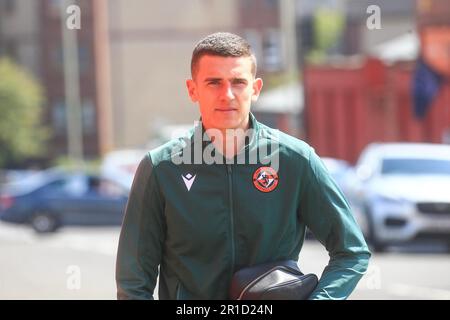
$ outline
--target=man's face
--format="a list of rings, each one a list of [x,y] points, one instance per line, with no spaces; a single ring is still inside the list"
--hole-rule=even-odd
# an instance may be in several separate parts
[[[190,98],[194,102],[198,102],[203,124],[206,129],[235,129],[239,128],[244,129],[248,129],[250,107],[252,101],[256,101],[262,88],[262,79],[255,79],[252,73],[252,61],[250,57],[225,57],[209,55],[202,56],[198,63],[195,79],[190,79],[186,82]]]

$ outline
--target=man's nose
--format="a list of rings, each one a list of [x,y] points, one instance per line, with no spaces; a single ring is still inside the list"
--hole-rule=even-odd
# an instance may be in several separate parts
[[[234,95],[234,91],[233,93],[232,86],[229,84],[224,84],[221,91],[221,95],[222,99],[231,100],[233,100],[235,96]]]

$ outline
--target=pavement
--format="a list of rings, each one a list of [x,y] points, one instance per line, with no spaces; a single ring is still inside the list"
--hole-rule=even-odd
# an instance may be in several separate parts
[[[114,276],[116,254],[120,228],[116,227],[72,227],[64,228],[54,234],[40,235],[27,227],[0,223],[0,299],[69,299],[89,299],[112,300],[116,299],[116,289]],[[414,248],[394,248],[388,253],[373,255],[368,272],[361,280],[350,298],[354,300],[371,299],[413,299],[450,300],[450,255],[441,247],[434,245]],[[328,255],[324,248],[315,240],[307,240],[300,255],[299,264],[304,273],[314,272],[319,276],[328,262]]]

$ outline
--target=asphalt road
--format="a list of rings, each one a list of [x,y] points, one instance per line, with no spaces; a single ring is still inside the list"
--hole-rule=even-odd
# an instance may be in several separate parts
[[[0,223],[0,299],[115,299],[115,283],[114,276],[115,260],[119,231],[118,227],[92,228],[66,228],[54,234],[42,236],[35,234],[30,228]],[[389,253],[374,254],[368,271],[349,299],[439,299],[450,300],[450,255],[442,248],[437,246],[410,248],[394,248]],[[308,240],[305,244],[300,256],[299,264],[303,272],[313,272],[320,275],[328,260],[327,252],[314,240]]]

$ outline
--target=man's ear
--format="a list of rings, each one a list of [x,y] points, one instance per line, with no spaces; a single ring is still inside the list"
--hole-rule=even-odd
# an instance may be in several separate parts
[[[263,80],[260,78],[256,78],[253,83],[253,87],[252,102],[256,102],[262,89],[263,85]]]
[[[187,81],[186,79],[186,84],[189,96],[192,102],[196,103],[198,100],[197,90],[195,81],[192,79],[188,79]]]

